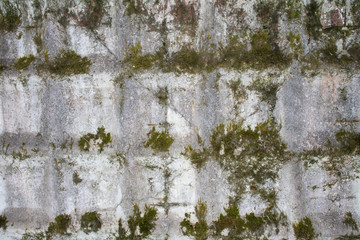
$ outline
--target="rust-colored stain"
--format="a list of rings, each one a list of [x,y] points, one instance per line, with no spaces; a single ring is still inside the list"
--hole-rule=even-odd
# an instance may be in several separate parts
[[[336,8],[337,9],[333,9],[326,12],[322,12],[322,24],[323,28],[335,27],[339,27],[344,25],[344,20],[340,9]]]
[[[154,127],[158,125],[156,124],[154,124],[150,123],[146,125],[149,125],[147,126]]]

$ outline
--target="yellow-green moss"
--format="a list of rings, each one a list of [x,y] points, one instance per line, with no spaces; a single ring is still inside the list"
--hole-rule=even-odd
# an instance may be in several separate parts
[[[226,229],[228,230],[228,235],[229,239],[239,237],[246,229],[245,221],[240,217],[238,206],[235,204],[230,204],[228,208],[225,208],[225,215],[221,214],[220,215],[217,220],[213,222],[216,237],[217,236],[221,236],[221,232]]]
[[[174,140],[170,135],[168,130],[160,131],[162,132],[156,131],[155,127],[153,127],[147,134],[148,138],[149,139],[145,142],[144,147],[147,148],[149,147],[156,152],[167,152],[174,141]]]
[[[81,151],[89,151],[91,146],[91,142],[95,145],[99,147],[98,150],[101,153],[106,145],[112,142],[111,135],[110,133],[106,133],[105,130],[104,126],[97,128],[97,133],[95,134],[89,133],[81,137],[79,141],[78,140],[78,145]]]
[[[353,217],[351,212],[346,212],[345,215],[344,221],[343,221],[346,226],[351,228],[351,229],[355,231],[359,231],[358,225],[357,224],[354,218]]]
[[[142,52],[142,46],[140,42],[136,42],[138,43],[131,45],[127,52],[125,54],[125,58],[122,63],[129,65],[133,70],[137,70],[148,69],[152,67],[156,59],[155,55],[147,54],[143,55]]]
[[[137,14],[141,14],[141,12],[142,12],[140,7],[135,0],[123,0],[123,5],[127,6],[126,7],[125,14],[128,16],[130,16],[134,14],[137,15]]]
[[[302,5],[302,1],[300,0],[289,0],[287,1],[286,2],[286,12],[288,20],[297,20],[301,18]]]
[[[137,203],[133,207],[133,215],[129,217],[128,222],[129,234],[124,228],[122,223],[122,219],[119,220],[118,225],[118,235],[115,240],[119,240],[146,239],[155,229],[157,217],[157,209],[149,206],[145,204],[144,212],[143,216]]]
[[[66,214],[61,214],[63,215],[59,215],[55,218],[55,222],[51,222],[49,225],[47,232],[47,234],[51,236],[52,235],[57,234],[62,235],[67,234],[67,230],[71,223],[71,216]]]
[[[189,145],[185,150],[184,155],[188,157],[198,167],[202,167],[207,160],[211,157],[220,163],[220,165],[231,173],[228,180],[234,185],[234,190],[236,194],[235,201],[239,200],[243,193],[247,191],[247,187],[252,182],[261,185],[270,180],[275,180],[279,169],[283,162],[287,161],[291,155],[286,151],[286,146],[281,140],[279,134],[279,130],[275,125],[274,120],[271,119],[257,125],[254,129],[242,126],[242,121],[235,123],[230,123],[229,125],[221,124],[214,129],[210,140],[210,147],[206,148],[194,149]]]
[[[195,217],[197,218],[197,222],[195,223],[191,223],[190,218],[191,218],[191,214],[187,213],[185,213],[185,217],[180,224],[181,230],[184,236],[191,236],[196,240],[204,240],[208,239],[209,232],[208,234],[209,227],[207,221],[206,222],[207,208],[206,203],[200,200],[199,200],[196,206],[195,207]]]
[[[0,10],[0,31],[4,30],[9,32],[13,32],[14,31],[20,26],[21,22],[21,14],[19,9],[15,4],[8,0],[3,0],[3,6]]]
[[[40,53],[42,51],[44,44],[41,34],[38,33],[34,35],[33,40],[37,47],[37,52]]]
[[[312,225],[311,219],[309,217],[305,217],[301,219],[300,222],[296,223],[293,224],[293,228],[295,236],[297,240],[311,240],[315,239],[316,236],[315,231]]]
[[[258,78],[249,86],[249,90],[253,90],[257,92],[260,96],[260,100],[265,102],[268,103],[271,111],[274,109],[277,99],[277,93],[280,86],[280,84],[274,82],[269,80],[261,79],[263,78]]]
[[[62,76],[67,76],[75,74],[83,74],[88,73],[91,62],[87,57],[82,57],[72,50],[62,50],[59,55],[55,58],[50,60],[45,57],[45,62],[41,65],[39,66],[39,70],[46,70],[53,74],[56,74]]]
[[[86,233],[93,232],[97,232],[102,226],[102,222],[100,218],[100,215],[95,211],[91,212],[88,212],[81,216],[81,229]]]
[[[298,57],[303,55],[304,51],[304,49],[301,42],[300,34],[295,34],[291,32],[290,32],[288,36],[287,35],[287,39],[290,43],[290,46],[293,52],[295,58],[299,58]]]
[[[13,65],[14,68],[19,71],[22,70],[27,70],[31,63],[36,59],[34,55],[30,54],[32,55],[30,55],[22,57],[19,58]]]

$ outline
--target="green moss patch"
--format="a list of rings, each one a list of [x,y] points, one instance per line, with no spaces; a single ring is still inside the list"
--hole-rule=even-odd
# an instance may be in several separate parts
[[[280,222],[285,225],[286,221],[286,216],[282,213],[279,214],[269,207],[263,214],[257,216],[252,212],[246,214],[243,219],[240,215],[238,206],[234,203],[230,204],[225,210],[224,214],[221,213],[217,219],[210,224],[206,222],[207,210],[206,202],[199,200],[195,208],[195,212],[193,213],[185,213],[185,217],[180,224],[183,235],[192,237],[199,240],[212,238],[210,239],[262,239],[261,237],[264,233],[265,228],[274,229],[274,227],[277,229]],[[190,220],[194,214],[197,220],[195,223]],[[278,234],[278,229],[274,232]]]
[[[110,133],[106,133],[105,130],[106,129],[102,126],[97,129],[97,133],[95,134],[89,133],[81,137],[79,141],[78,140],[78,145],[81,151],[89,151],[91,146],[93,145],[98,146],[98,151],[101,153],[106,145],[112,142],[111,135]]]
[[[196,240],[203,240],[208,239],[209,232],[208,234],[209,227],[207,221],[206,222],[207,208],[206,203],[200,200],[199,200],[197,205],[195,207],[195,217],[199,220],[195,223],[191,223],[190,219],[191,215],[192,214],[186,213],[185,212],[185,217],[180,224],[181,232],[182,230],[183,235],[187,236],[191,236]]]
[[[101,230],[102,222],[100,216],[96,211],[92,212],[88,212],[81,216],[81,229],[86,233],[93,232],[97,232],[100,228]]]
[[[147,148],[149,147],[156,152],[167,152],[174,141],[174,140],[170,135],[168,130],[160,131],[162,132],[156,131],[155,127],[153,127],[147,134],[148,138],[149,139],[145,142],[144,147]]]
[[[123,226],[122,219],[119,220],[118,224],[119,224],[117,240],[121,240],[144,239],[148,237],[155,229],[157,217],[157,209],[149,206],[145,204],[144,214],[142,214],[139,207],[136,203],[133,207],[133,215],[129,217],[128,222],[129,234]]]
[[[35,56],[31,55],[27,55],[29,56],[25,56],[18,59],[13,65],[14,68],[19,71],[22,70],[27,70],[31,63],[36,60]]]
[[[234,201],[240,200],[242,194],[249,190],[247,186],[253,185],[257,189],[261,185],[268,181],[273,181],[277,178],[277,174],[282,164],[290,158],[291,154],[286,151],[286,146],[281,140],[279,134],[279,130],[272,119],[259,124],[253,129],[249,127],[243,127],[241,121],[237,123],[232,123],[228,125],[222,124],[218,125],[213,131],[210,142],[210,147],[206,148],[195,149],[190,146],[186,147],[184,154],[198,167],[202,167],[207,160],[211,158],[218,162],[222,167],[230,172],[229,181],[233,184],[236,195]]]
[[[357,224],[354,218],[353,217],[351,212],[346,212],[345,214],[344,223],[346,226],[351,228],[351,229],[355,231],[359,231],[358,225]]]
[[[8,224],[7,217],[4,215],[0,215],[0,228],[1,228],[5,231],[7,228],[7,222]]]
[[[12,2],[8,0],[2,0],[3,6],[4,7],[0,8],[0,31],[4,31],[13,32],[21,25],[21,16],[20,9]]]
[[[56,58],[52,59],[47,59],[47,57],[45,57],[45,62],[41,65],[39,67],[40,70],[46,70],[53,74],[56,74],[62,76],[67,76],[77,74],[84,74],[88,73],[91,62],[87,57],[82,57],[72,50],[62,50],[58,56]]]
[[[156,59],[156,55],[147,54],[143,55],[142,52],[142,46],[140,42],[138,42],[135,44],[130,46],[129,50],[126,53],[125,58],[123,61],[124,64],[128,65],[134,70],[148,69],[152,67],[153,66]]]
[[[251,90],[256,91],[260,96],[260,100],[264,102],[268,103],[271,111],[275,108],[275,106],[277,99],[277,93],[280,87],[280,84],[270,81],[259,78],[253,82],[248,88]]]
[[[303,217],[298,223],[294,223],[293,226],[294,233],[297,240],[311,240],[315,239],[316,236],[314,228],[313,228],[311,219],[308,217]]]
[[[62,235],[67,234],[67,231],[71,223],[71,216],[66,214],[61,214],[63,215],[59,215],[55,218],[55,222],[51,222],[49,225],[47,232],[47,234],[52,235],[57,234]]]
[[[123,3],[126,7],[125,14],[128,16],[130,16],[134,14],[137,15],[137,14],[141,14],[142,12],[141,6],[140,6],[138,1],[134,0],[123,0]]]

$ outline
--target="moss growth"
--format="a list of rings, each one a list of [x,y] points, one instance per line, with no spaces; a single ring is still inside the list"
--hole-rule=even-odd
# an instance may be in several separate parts
[[[246,222],[245,226],[252,232],[254,232],[258,231],[263,227],[264,223],[264,221],[262,217],[257,217],[253,212],[249,214],[246,214],[245,219],[246,217]]]
[[[13,65],[14,68],[18,71],[23,70],[27,70],[30,65],[34,60],[35,62],[35,57],[32,55],[27,55],[29,56],[20,57]]]
[[[100,228],[101,230],[102,222],[100,216],[96,211],[92,212],[88,212],[81,216],[81,229],[86,233],[93,232],[97,232]]]
[[[144,147],[147,148],[149,147],[156,152],[167,152],[174,141],[174,140],[170,135],[168,131],[169,130],[161,131],[162,132],[156,131],[155,127],[153,127],[147,134],[148,138],[149,139],[145,142]]]
[[[220,215],[217,220],[213,222],[213,224],[215,231],[215,236],[221,236],[221,232],[226,229],[228,230],[228,238],[230,239],[238,237],[246,230],[246,223],[241,217],[239,213],[239,210],[236,204],[232,204],[227,208],[225,208],[225,215],[221,214]]]
[[[0,228],[1,228],[5,231],[7,228],[7,222],[8,224],[7,217],[4,215],[0,215]]]
[[[70,50],[65,50],[63,49],[57,57],[51,60],[47,59],[47,55],[45,55],[45,62],[41,65],[39,66],[39,70],[46,70],[53,74],[56,74],[62,76],[67,76],[75,74],[84,74],[88,73],[91,62],[87,57],[82,57],[79,55],[74,52],[76,51]]]
[[[2,0],[2,4],[3,2],[2,9],[0,5],[0,31],[4,31],[12,32],[14,31],[20,26],[21,22],[21,15],[20,11],[15,4],[8,0]]]
[[[231,90],[235,99],[243,99],[247,98],[247,95],[245,86],[242,84],[241,79],[236,79],[238,80],[232,80],[227,83],[227,85]]]
[[[351,4],[351,9],[352,17],[354,25],[359,26],[360,24],[360,2],[358,1],[352,1]]]
[[[1,75],[3,71],[6,70],[6,66],[0,64],[0,73]]]
[[[218,218],[209,225],[206,221],[206,204],[200,200],[195,208],[195,215],[198,221],[199,222],[193,223],[190,220],[193,213],[186,213],[184,220],[179,224],[184,235],[194,237],[194,239],[208,239],[209,236],[212,239],[222,239],[226,240],[239,239],[259,239],[264,233],[265,227],[268,226],[270,230],[274,227],[278,228],[279,222],[286,223],[286,217],[283,213],[279,214],[274,210],[274,206],[269,206],[264,213],[257,217],[253,212],[246,214],[244,218],[241,218],[237,204],[233,203],[229,204],[228,208],[225,208],[225,214],[220,214]],[[278,229],[275,234],[278,234]]]
[[[271,111],[274,109],[277,99],[277,94],[279,87],[280,87],[278,83],[275,83],[271,81],[258,78],[258,79],[251,84],[248,88],[250,89],[248,90],[254,90],[259,93],[261,102],[262,101],[268,103]]]
[[[85,0],[86,5],[86,9],[85,10],[77,21],[78,25],[89,29],[92,30],[96,29],[101,23],[103,17],[105,13],[104,5],[104,0]]]
[[[331,149],[333,153],[338,152],[340,153],[338,154],[358,154],[360,150],[360,133],[344,131],[340,131],[336,133],[336,139],[340,144],[340,145],[336,150],[335,148]]]
[[[44,240],[48,238],[43,232],[39,232],[37,233],[24,233],[22,236],[21,240]]]
[[[288,20],[298,20],[301,18],[302,2],[301,0],[290,0],[286,1],[286,13]]]
[[[301,219],[300,222],[299,222],[295,224],[294,222],[293,227],[294,233],[297,240],[311,240],[315,239],[316,236],[315,231],[312,225],[311,219],[309,217],[305,217]]]
[[[196,240],[205,240],[208,238],[209,232],[208,234],[209,227],[206,220],[207,211],[207,207],[205,202],[199,200],[197,205],[195,207],[195,215],[198,221],[194,224],[190,221],[191,214],[187,213],[185,213],[185,217],[180,224],[181,230],[184,236],[192,236]]]
[[[248,185],[252,182],[256,184],[264,184],[266,181],[273,180],[277,177],[277,173],[282,163],[289,159],[290,154],[285,151],[286,145],[281,141],[278,130],[273,120],[269,120],[259,124],[253,129],[249,127],[245,128],[242,126],[242,122],[229,124],[228,126],[221,124],[216,127],[211,137],[210,148],[194,149],[189,145],[185,150],[185,156],[189,157],[193,163],[200,167],[212,156],[219,164],[231,173],[228,180],[233,183],[236,193],[235,200],[239,200],[242,194],[247,191],[246,185]]]
[[[166,87],[162,88],[161,87],[157,93],[156,92],[156,97],[157,97],[160,104],[164,105],[168,105],[168,100],[169,96],[168,98],[169,93],[168,92],[168,88]]]
[[[290,46],[293,52],[295,58],[298,58],[303,55],[304,51],[304,49],[301,42],[300,34],[295,34],[291,32],[290,33],[287,37],[287,39],[290,43]]]
[[[130,46],[129,50],[126,53],[125,58],[122,63],[129,65],[133,70],[137,70],[148,69],[152,67],[153,66],[156,59],[155,55],[147,54],[143,55],[142,52],[142,47],[140,41],[135,44]]]
[[[360,234],[356,235],[352,234],[351,235],[347,235],[341,236],[335,239],[340,240],[359,240],[360,238]]]
[[[47,234],[52,235],[57,234],[62,235],[67,234],[67,229],[69,228],[71,221],[71,216],[66,214],[61,214],[63,215],[59,215],[55,218],[55,222],[51,222],[49,225],[47,232]]]
[[[149,207],[149,206],[145,204],[144,212],[143,217],[139,207],[136,203],[133,207],[133,215],[129,217],[128,222],[128,226],[130,233],[127,234],[127,232],[124,228],[122,224],[122,219],[119,220],[118,224],[119,224],[117,240],[124,240],[128,239],[131,240],[140,239],[144,239],[148,237],[155,229],[156,224],[155,223],[157,219],[157,209],[153,207]]]
[[[244,59],[247,65],[257,70],[262,70],[271,67],[283,68],[288,66],[291,62],[289,57],[285,56],[280,50],[276,44],[269,38],[269,34],[264,31],[260,31],[262,32],[254,33],[251,37],[251,43],[252,49],[246,54],[244,54]]]
[[[319,31],[322,26],[320,22],[320,4],[315,0],[311,0],[309,4],[305,6],[306,13],[305,24],[306,30],[309,36],[316,40],[319,38],[320,34],[320,32]]]
[[[208,159],[208,155],[210,155],[206,152],[206,149],[201,149],[203,150],[197,149],[193,149],[191,145],[188,145],[185,149],[184,156],[188,157],[190,160],[192,164],[193,164],[199,169],[204,166],[204,165]]]
[[[81,151],[89,151],[92,144],[98,146],[98,151],[101,153],[106,145],[112,142],[111,135],[110,133],[106,133],[105,130],[106,129],[102,126],[97,129],[97,133],[95,134],[89,133],[80,138],[79,142],[78,140],[78,145]]]
[[[73,174],[73,177],[72,178],[74,183],[77,184],[81,183],[82,181],[82,180],[79,175],[78,172],[75,171]]]
[[[335,65],[339,67],[345,66],[351,63],[353,61],[347,56],[341,56],[339,57],[337,53],[337,48],[335,39],[330,39],[323,48],[318,51],[321,53],[321,60],[326,63],[328,64]]]
[[[134,0],[123,0],[123,4],[127,6],[126,7],[125,13],[127,16],[131,16],[131,15],[135,14],[135,15],[143,13],[142,12],[141,8],[138,3]]]
[[[21,146],[19,147],[19,151],[16,152],[15,149],[12,153],[13,158],[22,161],[31,157],[31,156],[28,152],[28,151],[25,147],[26,144],[23,142]]]
[[[192,49],[188,47],[182,47],[181,50],[173,54],[170,58],[165,71],[176,71],[194,73],[200,71],[200,70],[203,66],[204,62],[202,62],[202,56],[193,49]]]
[[[40,53],[42,51],[44,44],[41,34],[38,34],[38,33],[34,35],[33,40],[37,47],[37,53]]]
[[[351,212],[346,212],[345,214],[344,223],[346,226],[351,228],[352,230],[359,231],[358,225],[357,224],[354,218],[353,217]]]

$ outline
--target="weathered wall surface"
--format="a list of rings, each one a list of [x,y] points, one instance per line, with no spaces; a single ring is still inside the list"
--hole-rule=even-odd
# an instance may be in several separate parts
[[[238,205],[240,217],[253,213],[265,222],[254,231],[247,229],[235,236],[227,228],[219,233],[211,227],[204,235],[210,239],[267,239],[296,239],[292,225],[305,217],[310,217],[318,240],[360,233],[344,222],[346,212],[350,212],[356,222],[360,221],[358,165],[360,102],[359,39],[359,18],[355,11],[360,5],[354,0],[319,3],[315,1],[193,1],[187,0],[133,1],[93,0],[61,1],[49,0],[17,1],[0,2],[2,13],[0,20],[0,213],[7,218],[7,228],[0,231],[1,239],[36,239],[35,234],[44,232],[59,214],[71,215],[70,235],[54,234],[52,239],[114,239],[118,231],[118,219],[123,219],[125,226],[135,203],[144,211],[144,204],[156,208],[158,220],[150,239],[188,239],[193,237],[183,235],[180,225],[187,213],[193,212],[200,199],[207,204],[206,219],[209,227],[230,204]],[[71,50],[82,57],[87,57],[92,63],[85,72],[58,73],[61,62],[54,70],[45,63],[54,63],[62,49]],[[321,11],[336,7],[342,8],[346,26],[322,29],[320,23]],[[85,233],[80,225],[82,214],[94,211],[98,212],[103,226],[98,232]],[[151,137],[153,127],[174,140],[165,151],[145,146]],[[102,139],[89,140],[89,152],[78,144],[89,133],[95,134],[103,126],[113,139],[99,152]],[[7,19],[6,11],[19,14],[19,22],[12,28]],[[15,67],[20,57],[36,57],[28,66]],[[264,214],[267,210],[276,215],[272,223]],[[192,214],[191,223],[199,220]],[[285,143],[287,148],[278,147],[281,142]],[[339,138],[339,133],[346,134],[344,139]],[[80,64],[65,60],[76,66]]]

